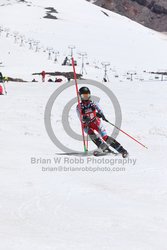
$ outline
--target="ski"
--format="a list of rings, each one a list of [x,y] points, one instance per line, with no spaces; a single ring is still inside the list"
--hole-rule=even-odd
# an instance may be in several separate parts
[[[97,150],[96,149],[93,153],[93,155],[97,157],[102,156],[111,155],[109,154],[116,156],[120,153],[117,153],[111,150],[106,152],[101,152]]]
[[[92,152],[86,151],[88,152],[73,152],[55,153],[56,155],[69,156],[76,156],[80,157],[93,156],[97,157],[100,156],[106,156],[111,154],[112,155],[116,156],[120,153],[113,152],[115,151],[101,152],[97,150],[96,150]]]

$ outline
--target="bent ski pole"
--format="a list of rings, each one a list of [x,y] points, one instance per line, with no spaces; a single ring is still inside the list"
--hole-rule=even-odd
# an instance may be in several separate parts
[[[133,137],[124,131],[119,128],[115,125],[106,119],[103,120],[105,121],[116,128],[117,129],[126,135],[139,144],[147,149],[149,148],[143,144]]]

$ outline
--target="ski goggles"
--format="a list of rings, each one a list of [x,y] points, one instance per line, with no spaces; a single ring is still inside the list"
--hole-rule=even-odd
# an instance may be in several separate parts
[[[81,99],[84,100],[89,100],[91,95],[88,93],[83,93],[85,94],[81,94]]]

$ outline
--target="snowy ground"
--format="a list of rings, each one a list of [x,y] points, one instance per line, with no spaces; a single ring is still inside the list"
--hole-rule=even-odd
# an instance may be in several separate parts
[[[109,61],[112,69],[108,72],[111,82],[106,84],[115,94],[121,106],[123,120],[121,128],[149,147],[148,150],[137,144],[123,134],[119,134],[118,139],[130,154],[130,158],[123,162],[121,157],[107,156],[103,158],[66,156],[59,157],[55,153],[60,151],[48,137],[44,124],[44,111],[49,98],[54,91],[63,84],[49,83],[40,83],[41,78],[37,78],[38,83],[6,83],[8,95],[0,96],[0,243],[1,250],[79,250],[166,250],[167,218],[166,208],[167,202],[167,176],[165,152],[167,144],[167,117],[166,113],[167,107],[166,100],[167,82],[153,81],[154,78],[142,70],[165,70],[167,63],[167,41],[166,36],[145,28],[125,18],[108,11],[109,17],[103,15],[100,8],[82,0],[57,0],[53,1],[35,0],[31,2],[6,1],[2,0],[0,4],[0,25],[3,30],[0,37],[0,46],[1,50],[0,59],[0,70],[5,75],[22,78],[31,81],[33,72],[62,70],[71,72],[71,67],[62,67],[61,62],[69,52],[68,45],[72,44],[76,45],[75,56],[78,60],[77,73],[82,66],[76,52],[87,51],[89,65],[85,66],[88,73],[85,78],[101,81],[103,76],[102,61]],[[63,108],[75,95],[75,88],[72,87],[61,94],[55,102],[51,118],[54,131],[60,140],[73,149],[82,150],[82,144],[68,137],[62,128],[61,117]],[[91,86],[92,94],[100,97],[100,103],[107,118],[114,122],[115,118],[113,108],[106,95],[97,88]],[[69,119],[72,129],[79,133],[80,129],[74,105],[69,113]],[[46,12],[45,7],[54,7],[59,13],[55,15],[60,19],[56,20],[42,19]],[[54,54],[52,54],[52,60],[48,60],[48,47],[53,47],[54,51],[59,50],[58,63],[54,64]],[[40,50],[35,53],[35,45],[29,50],[29,38],[40,41]],[[134,70],[138,74],[133,82],[127,80],[126,70]],[[113,131],[111,126],[105,125],[109,134]],[[21,40],[20,35],[24,36],[24,45],[20,46]],[[16,43],[14,35],[17,31],[18,38]],[[137,77],[146,80],[138,82]],[[55,164],[54,159],[61,161]],[[119,78],[114,77],[118,74]]]
[[[127,131],[146,144],[150,148],[146,150],[124,136],[120,134],[118,140],[124,144],[130,153],[130,159],[136,159],[135,166],[130,162],[124,165],[111,162],[110,169],[117,166],[119,171],[108,171],[90,172],[80,171],[73,172],[41,171],[48,167],[90,167],[94,169],[98,167],[108,167],[110,164],[96,164],[91,160],[88,164],[85,157],[83,163],[76,163],[70,164],[64,163],[64,156],[59,164],[54,164],[55,152],[58,151],[49,139],[44,127],[44,109],[49,97],[55,89],[55,85],[29,83],[25,84],[9,83],[7,87],[9,95],[0,97],[0,106],[4,108],[0,112],[1,127],[0,132],[1,163],[0,172],[1,205],[0,209],[1,219],[0,233],[1,241],[1,249],[7,250],[24,249],[68,249],[72,250],[79,249],[93,249],[97,250],[108,249],[135,249],[166,250],[166,222],[167,189],[166,178],[166,160],[165,153],[167,132],[166,125],[167,118],[164,114],[166,109],[166,84],[158,83],[159,84],[117,83],[111,85],[120,102],[123,114],[123,123],[122,128]],[[52,159],[52,164],[31,164],[31,157],[48,159]],[[60,117],[53,113],[52,121],[58,122]],[[71,156],[70,159],[75,161],[81,158]],[[115,158],[106,156],[104,160],[112,160]],[[104,112],[109,113],[109,107],[104,107]],[[73,117],[77,125],[77,118],[74,112]],[[66,140],[66,135],[62,133],[61,137]],[[68,144],[74,145],[72,139]],[[75,94],[71,90],[71,95]]]

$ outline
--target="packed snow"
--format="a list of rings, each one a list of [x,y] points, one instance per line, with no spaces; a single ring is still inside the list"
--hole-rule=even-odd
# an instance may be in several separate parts
[[[24,83],[9,82],[5,83],[7,95],[0,96],[0,211],[0,242],[2,250],[67,250],[111,250],[166,250],[167,218],[166,208],[167,204],[167,176],[165,152],[167,144],[167,117],[166,113],[167,107],[166,98],[167,82],[146,73],[150,70],[154,71],[165,70],[167,63],[167,43],[166,36],[143,27],[123,17],[108,11],[109,17],[105,16],[101,11],[102,9],[83,0],[39,0],[22,2],[14,1],[1,1],[0,8],[0,25],[1,29],[0,44],[1,51],[0,58],[0,71],[6,76],[21,78],[28,81]],[[122,124],[121,128],[149,147],[145,149],[120,132],[117,139],[130,153],[129,158],[124,160],[119,156],[92,157],[62,156],[55,154],[61,152],[51,141],[46,131],[44,121],[44,114],[46,105],[53,92],[68,81],[64,79],[62,83],[47,83],[48,79],[55,77],[47,76],[45,84],[41,82],[41,76],[32,76],[33,72],[50,71],[72,71],[72,66],[61,66],[64,59],[70,52],[68,45],[75,45],[74,56],[78,63],[76,69],[79,74],[81,67],[81,60],[76,52],[85,51],[88,55],[86,62],[83,85],[89,85],[89,79],[98,81],[110,88],[117,98],[120,104],[122,113]],[[63,108],[70,100],[76,96],[74,85],[61,93],[53,107],[51,118],[55,134],[66,145],[75,150],[84,150],[81,142],[75,141],[64,132],[61,122]],[[90,86],[92,94],[100,98],[100,104],[108,119],[115,121],[114,109],[108,97],[96,87]],[[69,114],[70,125],[74,131],[81,134],[79,121],[73,105]],[[44,19],[48,7],[52,7],[59,13],[54,13],[58,20]],[[108,75],[110,82],[102,83],[104,72],[102,65],[104,61],[109,62]],[[114,131],[112,127],[104,123],[109,135]],[[54,62],[55,51],[59,51],[58,61]],[[48,59],[49,48],[53,48],[51,58]],[[132,82],[129,78],[127,72],[134,74]],[[38,40],[39,50],[35,51]],[[38,82],[30,82],[34,77]],[[90,141],[90,149],[95,148]],[[34,47],[30,49],[31,39]],[[23,36],[23,44],[20,42]]]

